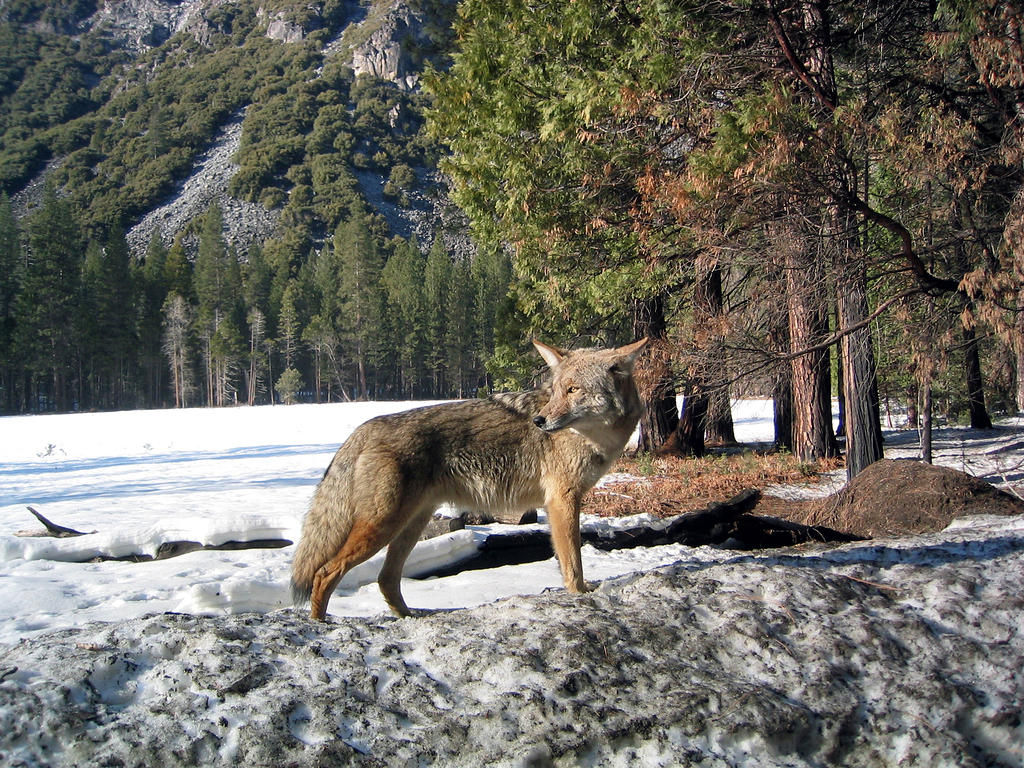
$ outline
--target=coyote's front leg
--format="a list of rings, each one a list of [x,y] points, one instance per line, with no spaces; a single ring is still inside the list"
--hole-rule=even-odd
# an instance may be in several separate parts
[[[549,495],[546,502],[546,509],[549,521],[553,546],[559,562],[565,587],[569,592],[582,593],[593,589],[583,579],[580,530],[580,496],[576,492],[562,490]]]

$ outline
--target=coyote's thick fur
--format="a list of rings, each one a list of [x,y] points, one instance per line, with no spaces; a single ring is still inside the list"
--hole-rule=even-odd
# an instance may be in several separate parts
[[[311,598],[312,618],[323,620],[332,591],[347,571],[389,545],[377,582],[388,605],[398,615],[411,615],[399,588],[403,565],[434,510],[445,501],[475,509],[510,512],[545,506],[566,589],[574,593],[587,591],[581,565],[579,513],[581,499],[620,454],[640,418],[642,407],[632,375],[635,360],[647,342],[647,338],[617,349],[581,349],[565,351],[534,341],[551,370],[550,382],[538,390],[426,407],[372,419],[357,428],[336,453],[315,492],[293,563],[292,586],[297,603]]]

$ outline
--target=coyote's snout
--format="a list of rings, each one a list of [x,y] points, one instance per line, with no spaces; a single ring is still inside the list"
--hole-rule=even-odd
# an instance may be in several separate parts
[[[444,502],[501,512],[545,506],[566,589],[573,592],[587,591],[581,566],[579,515],[580,500],[618,456],[638,423],[642,407],[632,375],[635,360],[647,342],[646,338],[621,348],[564,350],[533,342],[551,370],[550,380],[538,390],[426,407],[373,419],[358,427],[336,453],[317,489],[305,521],[293,564],[292,585],[297,602],[310,598],[312,618],[324,620],[330,595],[346,572],[387,545],[389,549],[377,580],[390,609],[402,616],[411,614],[400,592],[401,568],[435,509]]]

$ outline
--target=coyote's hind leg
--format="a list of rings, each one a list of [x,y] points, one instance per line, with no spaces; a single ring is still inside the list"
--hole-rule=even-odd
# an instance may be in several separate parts
[[[400,616],[411,616],[412,612],[407,605],[401,593],[401,582],[403,566],[433,512],[433,507],[425,507],[412,515],[404,528],[389,544],[384,563],[378,576],[378,586],[385,600],[393,612]]]
[[[347,571],[371,557],[386,544],[391,535],[389,531],[374,522],[362,521],[355,523],[341,548],[329,561],[318,569],[314,575],[311,597],[311,618],[321,621],[325,620],[328,601],[338,583]]]

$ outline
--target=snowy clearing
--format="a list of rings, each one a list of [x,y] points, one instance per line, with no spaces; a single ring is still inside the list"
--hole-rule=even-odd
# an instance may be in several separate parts
[[[592,598],[565,595],[555,560],[402,583],[410,606],[430,609],[479,608],[399,621],[389,618],[373,581],[380,559],[352,571],[330,603],[334,624],[318,625],[286,607],[292,548],[196,552],[155,562],[66,562],[100,553],[155,552],[162,542],[185,540],[209,544],[279,537],[295,541],[311,492],[338,445],[364,419],[413,404],[386,403],[15,417],[0,419],[0,731],[0,762],[25,766],[107,759],[141,765],[157,751],[169,765],[281,762],[314,765],[333,760],[386,765],[433,761],[456,765],[503,764],[671,765],[703,759],[702,765],[1023,765],[1024,629],[1019,585],[1024,578],[1024,517],[964,519],[938,535],[807,550],[739,555],[726,549],[668,546],[606,552],[584,547],[587,579],[604,583]],[[937,460],[1021,491],[1023,423],[1017,419],[987,433],[948,429],[936,434]],[[469,528],[420,544],[409,561],[409,571],[429,569],[472,553],[482,530]],[[742,400],[735,407],[738,437],[751,443],[771,440],[771,402]],[[14,532],[38,527],[25,505],[66,526],[97,533],[70,539],[17,537]],[[917,451],[911,432],[887,435],[887,456],[910,456]],[[591,519],[585,525],[623,525],[621,521]]]
[[[217,614],[272,610],[289,606],[288,574],[293,546],[271,550],[199,551],[156,562],[65,562],[101,555],[116,557],[138,552],[154,555],[163,542],[192,541],[210,545],[275,538],[296,541],[311,494],[335,450],[358,424],[373,416],[425,404],[396,402],[142,411],[0,418],[0,584],[0,644],[10,644],[38,633],[95,620],[122,620],[157,611]],[[562,582],[554,559],[543,562],[403,584],[410,605],[422,608],[469,607],[516,594],[536,594]],[[936,440],[938,462],[993,480],[1021,481],[1024,431],[1018,419],[987,435],[953,429],[940,431]],[[671,546],[635,551],[601,552],[589,547],[583,552],[587,579],[600,580],[701,555],[682,547]],[[372,616],[387,611],[373,582],[381,561],[380,555],[349,573],[329,607],[333,615]],[[479,531],[471,528],[421,543],[410,558],[407,573],[415,574],[472,554]],[[771,400],[744,400],[733,406],[737,438],[743,442],[770,442],[772,435]],[[15,532],[40,528],[25,508],[29,504],[57,523],[94,534],[66,539],[12,536]],[[917,452],[914,432],[888,434],[889,457],[909,456]],[[778,488],[779,495],[800,497],[823,492],[818,489]],[[588,527],[623,524],[595,518],[583,521]],[[839,488],[842,472],[822,487]]]

